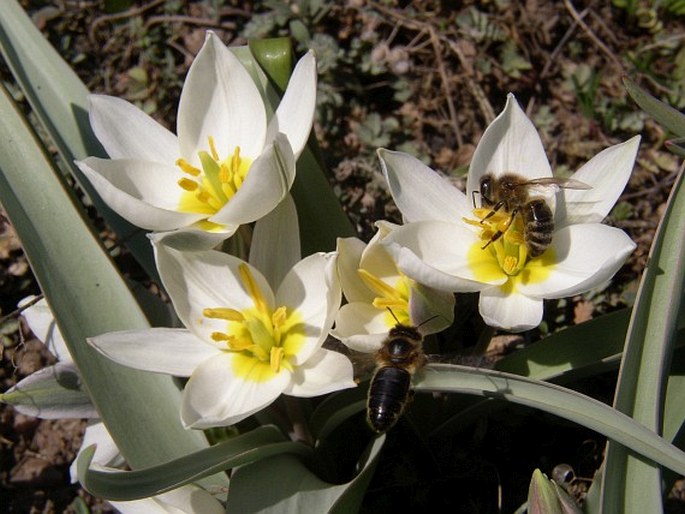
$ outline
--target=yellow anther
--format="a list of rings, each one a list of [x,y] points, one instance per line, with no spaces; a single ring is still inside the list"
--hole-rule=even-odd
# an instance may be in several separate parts
[[[272,323],[275,328],[281,327],[284,323],[286,319],[287,315],[286,309],[285,305],[277,308],[274,312],[272,316]]]
[[[247,264],[243,263],[239,267],[239,274],[242,281],[248,291],[248,293],[252,299],[257,310],[262,313],[268,313],[268,306],[263,294],[255,280]]]
[[[213,136],[209,136],[208,139],[208,143],[210,148],[210,152],[212,157],[215,161],[219,161],[219,155],[216,148],[215,143]]]
[[[228,346],[230,350],[237,351],[243,351],[247,350],[252,351],[255,346],[249,338],[232,337],[228,342]]]
[[[517,270],[518,260],[515,256],[507,255],[502,263],[502,267],[504,272],[509,275],[513,274]]]
[[[187,191],[194,191],[198,189],[199,185],[196,181],[183,177],[182,178],[178,180],[178,185],[183,189]]]
[[[407,300],[376,297],[372,303],[373,306],[379,309],[393,308],[396,309],[407,309]]]
[[[389,285],[374,275],[365,270],[366,269],[358,268],[357,272],[364,283],[375,293],[384,298],[392,298],[399,299],[400,297],[399,292],[393,287]]]
[[[241,159],[240,156],[240,147],[236,146],[234,150],[233,156],[231,158],[231,168],[234,173],[237,173],[240,168]]]
[[[204,308],[203,311],[203,316],[214,319],[223,319],[228,321],[232,321],[241,322],[245,319],[242,313],[234,309],[228,308]]]
[[[196,198],[201,202],[206,204],[213,208],[213,209],[218,210],[221,206],[218,201],[205,190],[197,190],[195,193]]]
[[[234,337],[228,334],[221,332],[213,332],[210,337],[216,342],[225,342],[229,341],[230,342]]]
[[[284,355],[284,349],[281,347],[272,347],[270,353],[270,367],[273,372],[279,372]]]
[[[193,166],[186,160],[182,158],[178,158],[175,164],[184,172],[196,177],[201,174],[201,170],[197,167]]]

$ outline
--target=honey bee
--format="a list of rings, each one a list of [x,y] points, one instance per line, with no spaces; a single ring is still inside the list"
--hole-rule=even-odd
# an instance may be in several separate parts
[[[523,226],[523,237],[529,256],[533,258],[542,255],[551,243],[554,229],[554,223],[553,212],[545,199],[539,196],[549,196],[559,188],[585,190],[592,187],[578,180],[549,177],[529,179],[513,173],[506,173],[496,178],[489,172],[480,178],[479,191],[482,207],[491,208],[490,212],[482,219],[481,224],[493,216],[501,209],[508,213],[510,217],[503,230],[497,230],[483,248],[496,241],[507,231],[514,221],[517,215],[522,216]]]
[[[409,402],[411,380],[414,373],[426,364],[427,360],[422,348],[423,338],[417,327],[404,325],[398,322],[390,331],[382,346],[376,355],[377,368],[370,383],[367,405],[367,420],[370,427],[377,433],[384,433],[394,426],[405,410]]]

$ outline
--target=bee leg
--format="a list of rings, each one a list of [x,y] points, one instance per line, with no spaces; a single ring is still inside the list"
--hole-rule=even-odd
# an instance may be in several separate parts
[[[476,203],[475,198],[477,194],[480,194],[480,192],[476,190],[473,190],[472,193],[472,203],[474,210],[476,207]],[[485,200],[487,201],[487,197]]]
[[[514,208],[511,213],[503,229],[504,230],[497,230],[488,241],[481,249],[484,249],[504,235],[511,225],[519,209],[518,208]],[[481,220],[481,223],[496,212],[495,209],[502,206],[499,204],[503,204],[503,202],[499,202],[487,216]]]
[[[504,206],[506,202],[503,200],[501,201],[496,203],[485,217],[481,219],[480,223],[483,224],[485,221],[493,216]]]

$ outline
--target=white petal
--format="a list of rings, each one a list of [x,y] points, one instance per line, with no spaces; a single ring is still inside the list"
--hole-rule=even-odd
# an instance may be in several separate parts
[[[362,254],[367,245],[358,238],[351,237],[349,238],[338,238],[336,248],[338,255],[338,271],[343,293],[348,302],[371,302],[374,298],[373,292],[362,282],[357,271],[360,266],[360,262]]]
[[[247,71],[238,59],[225,46],[213,32],[208,32],[205,42],[190,68],[181,95],[178,117],[178,134],[182,156],[192,162],[197,162],[197,150],[209,150],[208,143],[209,137],[213,137],[220,159],[232,154],[236,146],[240,147],[241,154],[254,159],[260,154],[264,145],[266,130],[266,115],[263,101],[255,84]]]
[[[293,373],[292,379],[288,387],[284,390],[285,394],[298,397],[311,397],[325,394],[342,389],[356,387],[353,377],[353,367],[351,361],[345,356],[337,352],[320,349],[302,366],[297,367]]]
[[[496,177],[508,172],[512,172],[530,179],[552,176],[552,172],[541,140],[537,131],[517,102],[514,95],[510,93],[503,111],[487,128],[477,146],[470,165],[467,184],[467,197],[471,198],[475,190],[478,197],[480,178],[486,173],[491,173]]]
[[[262,409],[274,401],[283,391],[291,379],[290,373],[283,369],[272,380],[264,381],[251,380],[236,376],[233,371],[233,361],[235,354],[224,352],[204,362],[192,376],[186,385],[182,400],[181,417],[185,427],[202,429],[218,426],[225,426],[234,424]]]
[[[335,327],[331,332],[332,336],[338,339],[351,349],[361,352],[368,353],[378,351],[392,326],[387,323],[387,313],[366,302],[353,302],[342,306],[336,315]]]
[[[72,362],[71,356],[51,310],[45,299],[43,298],[24,310],[22,314],[25,318],[29,327],[36,337],[46,345],[52,354],[56,356],[59,362]],[[21,308],[28,304],[36,298],[35,296],[29,296],[18,302],[18,307]]]
[[[377,152],[385,178],[387,182],[394,200],[401,212],[405,222],[428,220],[454,221],[470,214],[471,206],[465,195],[450,183],[413,156],[405,153],[379,149]]]
[[[124,100],[114,97],[102,95],[89,95],[89,114],[91,126],[96,136],[105,149],[111,159],[135,159],[147,161],[152,161],[172,166],[181,153],[176,136],[134,105]]]
[[[267,214],[277,206],[287,195],[294,180],[295,174],[295,160],[289,142],[283,134],[278,134],[272,145],[267,146],[261,156],[252,163],[244,183],[226,205],[219,210],[209,221],[220,224],[245,224],[259,219]]]
[[[43,368],[27,376],[5,392],[0,395],[0,401],[12,406],[16,411],[26,415],[46,419],[75,418],[89,418],[99,416],[82,384],[78,371],[72,362],[64,362]]]
[[[107,205],[134,225],[151,230],[162,231],[171,230],[188,225],[206,217],[205,215],[178,212],[178,202],[173,201],[180,199],[181,189],[173,181],[174,168],[144,161],[116,161],[93,158],[75,162],[80,170],[85,174]]]
[[[276,295],[276,304],[297,310],[300,314],[305,325],[305,342],[299,352],[291,358],[294,365],[299,366],[309,358],[321,346],[332,326],[341,301],[341,291],[336,269],[335,253],[317,253],[309,256],[301,261],[288,273],[280,286]]]
[[[447,328],[452,324],[454,317],[454,310],[455,300],[453,292],[442,291],[427,287],[422,284],[416,283],[411,289],[409,303],[409,313],[412,324],[419,327],[422,334],[430,334],[439,332]]]
[[[227,322],[223,320],[203,317],[204,308],[229,307],[240,311],[254,307],[254,300],[241,279],[239,269],[244,264],[248,266],[253,277],[269,307],[274,308],[274,297],[271,287],[259,271],[236,257],[217,251],[179,251],[164,243],[179,240],[164,238],[154,244],[157,267],[164,286],[170,296],[177,314],[186,327],[192,331],[200,338],[206,341],[211,341],[211,333],[217,331],[225,331]]]
[[[562,189],[563,201],[558,201],[555,219],[559,227],[569,224],[582,223],[594,223],[602,221],[612,208],[623,191],[632,171],[640,142],[640,136],[636,136],[623,143],[609,147],[598,154],[582,167],[573,175],[573,179],[592,186],[590,190],[580,190]]]
[[[103,354],[114,361],[126,366],[153,372],[168,374],[187,378],[199,364],[221,351],[199,339],[189,331],[183,329],[153,328],[150,329],[113,332],[86,339],[90,344]]]
[[[138,500],[124,502],[116,501],[108,501],[122,514],[224,514],[225,510],[219,501],[214,498],[211,494],[197,486],[186,485],[177,489],[155,496]]]
[[[490,326],[504,329],[511,332],[520,332],[537,327],[541,323],[543,312],[543,300],[531,298],[517,292],[505,292],[499,287],[492,287],[480,292],[479,311],[485,322]]]
[[[256,222],[250,247],[249,262],[263,273],[270,284],[280,284],[287,273],[301,258],[299,226],[296,207],[292,197],[288,194],[284,200],[272,211]]]
[[[467,228],[465,223],[451,223],[436,221],[425,221],[410,223],[398,228],[381,241],[394,258],[400,270],[418,282],[437,289],[454,292],[475,292],[487,287],[488,283],[479,281],[474,274],[468,259],[468,252],[473,244],[480,244],[474,233]],[[491,283],[498,284],[507,280],[504,276],[493,279]]]
[[[399,278],[400,274],[395,262],[392,257],[388,252],[386,247],[380,244],[391,232],[400,226],[393,226],[393,230],[388,230],[390,226],[389,224],[378,225],[378,230],[364,250],[360,259],[359,267],[380,278],[389,283],[393,283]]]
[[[123,464],[124,460],[119,450],[103,422],[99,421],[90,421],[86,429],[77,457],[72,463],[70,467],[70,473],[72,484],[77,481],[76,463],[81,452],[92,445],[96,445],[95,452],[91,464],[97,467],[115,467]]]
[[[610,279],[621,267],[636,245],[622,230],[597,223],[568,226],[555,232],[551,248],[559,262],[550,268],[550,276],[542,282],[521,285],[520,289],[524,294],[540,298],[560,298],[581,293],[598,286]]]
[[[208,232],[204,230],[197,230],[190,228],[184,228],[178,230],[167,232],[153,232],[146,235],[153,245],[162,243],[180,251],[196,251],[211,250],[215,248],[226,239],[225,233],[215,232]]]
[[[290,142],[296,159],[298,158],[305,146],[312,126],[316,102],[316,96],[317,70],[315,57],[313,51],[309,51],[298,62],[290,78],[287,88],[275,113],[268,125],[266,143],[270,142],[278,132],[285,134]]]

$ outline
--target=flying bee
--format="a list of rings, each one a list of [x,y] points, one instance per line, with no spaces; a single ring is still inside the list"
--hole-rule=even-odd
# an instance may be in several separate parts
[[[423,337],[417,327],[403,325],[398,322],[391,330],[376,355],[377,368],[370,383],[367,405],[367,418],[369,426],[377,433],[383,433],[392,428],[404,412],[409,402],[411,379],[414,373],[426,364],[426,357],[422,349]]]
[[[523,224],[523,238],[530,257],[534,258],[544,253],[551,243],[554,229],[553,212],[544,198],[556,192],[558,188],[582,190],[590,189],[592,187],[578,180],[549,177],[529,179],[513,173],[506,173],[496,178],[492,173],[487,173],[480,178],[479,191],[482,206],[492,210],[481,220],[481,224],[493,216],[502,209],[509,214],[509,218],[502,229],[497,230],[483,248],[499,239],[511,226],[517,215],[521,216]]]

